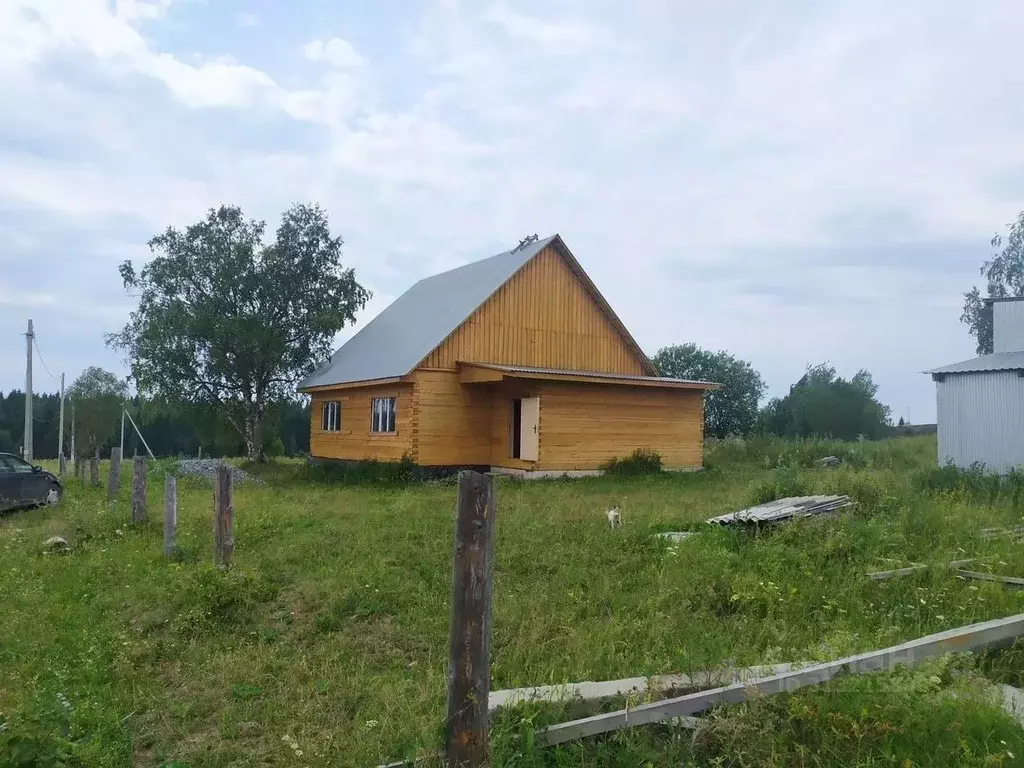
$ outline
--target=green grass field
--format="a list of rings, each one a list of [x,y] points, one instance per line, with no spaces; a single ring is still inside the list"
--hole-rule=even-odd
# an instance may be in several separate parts
[[[179,483],[179,556],[174,563],[161,557],[162,469],[149,476],[150,524],[136,529],[130,524],[128,469],[116,504],[108,506],[104,489],[83,488],[72,480],[62,506],[0,516],[0,766],[366,766],[415,755],[435,758],[443,722],[455,488],[451,485],[335,485],[311,481],[298,463],[268,467],[264,484],[235,486],[235,566],[227,573],[212,568],[212,486],[183,478]],[[1021,523],[1024,484],[934,470],[933,438],[857,444],[733,441],[709,447],[706,472],[683,475],[499,483],[492,655],[492,689],[789,661],[823,660],[882,647],[945,629],[1024,612],[1024,593],[988,583],[967,583],[939,571],[873,583],[862,574],[892,566],[876,558],[934,563],[991,555],[978,569],[1024,577],[1024,545],[1007,538],[983,540],[980,528]],[[1024,732],[982,692],[976,677],[1021,684],[1024,645],[983,659],[948,658],[912,671],[840,679],[830,685],[717,710],[697,733],[651,725],[557,748],[540,748],[530,739],[534,727],[568,718],[569,712],[534,705],[504,712],[492,723],[496,766],[817,765],[1024,765]],[[717,528],[673,546],[653,536],[658,531],[697,529],[703,519],[769,498],[806,492],[849,493],[859,504],[838,517],[789,523],[761,536]],[[43,554],[43,541],[58,533],[72,542],[70,555]],[[847,459],[839,469],[814,469],[812,460],[831,453]],[[624,526],[611,531],[603,512],[619,503]]]

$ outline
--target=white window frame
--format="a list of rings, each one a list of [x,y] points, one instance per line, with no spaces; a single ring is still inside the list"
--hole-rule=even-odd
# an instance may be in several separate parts
[[[341,429],[341,424],[342,420],[341,415],[342,405],[340,401],[325,401],[322,406],[321,429],[322,432],[339,432]]]
[[[393,434],[397,432],[397,396],[372,398],[371,403],[371,433],[378,434]]]

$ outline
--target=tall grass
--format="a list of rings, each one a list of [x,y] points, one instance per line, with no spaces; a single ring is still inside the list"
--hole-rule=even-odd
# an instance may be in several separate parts
[[[179,479],[179,560],[164,560],[158,521],[135,528],[130,525],[128,467],[117,502],[72,480],[63,506],[0,517],[0,764],[27,766],[356,766],[421,754],[436,757],[444,708],[455,491],[448,485],[380,482],[332,483],[306,477],[299,463],[282,463],[263,470],[264,483],[235,487],[236,565],[227,573],[212,568],[211,487],[188,478]],[[1024,576],[1024,547],[1010,537],[984,539],[979,530],[1021,522],[1011,493],[977,497],[930,477],[935,442],[915,438],[890,444],[766,443],[766,456],[729,442],[709,447],[712,472],[499,483],[491,681],[498,688],[698,670],[718,666],[829,659],[1024,610],[1024,594],[987,583],[966,584],[941,568],[886,582],[870,582],[863,573],[910,561],[936,563],[977,556],[979,569]],[[1023,649],[986,658],[982,664],[849,681],[714,712],[701,738],[665,726],[640,728],[601,739],[544,749],[529,741],[534,727],[572,715],[568,709],[527,707],[507,711],[494,721],[495,765],[905,765],[1012,765],[1007,753],[1024,754],[1021,732],[980,695],[967,697],[959,677],[1018,681]],[[700,525],[706,518],[802,489],[814,493],[847,493],[859,503],[835,518],[798,521],[755,534]],[[71,541],[70,555],[43,555],[45,539],[58,533]],[[676,545],[653,534],[690,529],[701,533]],[[602,511],[618,504],[624,527],[610,530]],[[822,454],[848,457],[834,470],[814,466]],[[162,487],[150,487],[150,508],[159,508]]]

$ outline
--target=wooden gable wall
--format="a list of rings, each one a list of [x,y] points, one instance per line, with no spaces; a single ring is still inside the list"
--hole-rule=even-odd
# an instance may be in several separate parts
[[[549,246],[535,257],[423,361],[420,368],[453,369],[459,361],[644,375],[643,364],[556,249]]]

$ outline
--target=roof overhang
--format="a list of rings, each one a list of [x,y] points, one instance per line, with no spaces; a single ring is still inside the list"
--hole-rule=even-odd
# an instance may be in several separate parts
[[[396,376],[394,377],[382,378],[367,380],[347,382],[332,384],[327,384],[309,387],[299,387],[298,391],[304,393],[313,393],[321,391],[356,388],[401,383],[407,381],[407,378],[403,376]]]
[[[510,380],[539,380],[557,382],[569,382],[588,383],[621,386],[648,387],[666,389],[683,389],[707,391],[720,389],[721,385],[717,383],[649,376],[582,371],[545,369],[469,362],[458,362],[457,366],[460,383],[467,384],[492,384]]]

